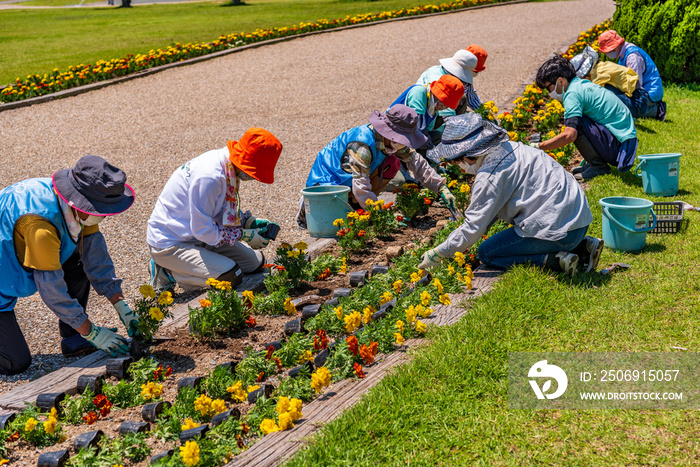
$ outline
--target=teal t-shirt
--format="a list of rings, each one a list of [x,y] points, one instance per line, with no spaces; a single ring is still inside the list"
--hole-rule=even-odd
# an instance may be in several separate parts
[[[430,94],[424,86],[415,86],[407,93],[405,104],[416,111],[417,115],[426,115],[427,117],[430,97]],[[427,126],[427,131],[432,131],[436,120],[432,120]]]
[[[619,99],[615,94],[587,80],[575,77],[569,84],[563,98],[563,104],[565,109],[564,118],[568,118],[585,116],[603,125],[622,143],[637,136],[634,120],[629,110]]]

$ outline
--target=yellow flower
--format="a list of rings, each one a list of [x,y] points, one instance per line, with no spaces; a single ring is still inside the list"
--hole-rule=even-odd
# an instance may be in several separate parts
[[[403,284],[404,283],[400,280],[396,280],[392,285],[396,294],[399,294],[401,291]]]
[[[155,290],[153,288],[150,284],[145,284],[139,287],[139,291],[144,298],[155,298],[156,296]]]
[[[341,266],[339,269],[339,273],[345,274],[348,271],[346,263],[346,257],[343,257]]]
[[[206,285],[210,286],[215,288],[219,283],[219,281],[213,278],[210,278],[206,280]]]
[[[342,306],[339,306],[334,308],[334,312],[335,312],[337,319],[341,320],[344,316],[344,314]]]
[[[242,381],[239,380],[231,386],[227,387],[227,392],[231,394],[231,398],[236,402],[241,402],[247,399],[247,393],[243,390],[242,385]]]
[[[150,307],[149,310],[149,316],[153,319],[157,321],[161,321],[164,317],[164,314],[160,308],[156,307]]]
[[[211,410],[212,399],[204,394],[202,394],[196,398],[194,402],[194,406],[195,410],[200,412],[201,415],[205,416],[209,414]]]
[[[174,302],[171,292],[167,291],[163,291],[165,292],[162,292],[158,299],[158,303],[163,306],[170,305]]]
[[[433,283],[433,284],[436,288],[438,292],[438,294],[442,294],[444,289],[443,285],[442,285],[440,280],[438,278],[434,278]]]
[[[56,408],[54,407],[52,407],[50,411],[49,416],[50,417],[58,419],[58,413]]]
[[[140,386],[142,387],[141,395],[145,400],[149,400],[159,398],[163,391],[163,385],[151,381],[147,383]]]
[[[285,249],[291,249],[292,247],[289,243],[283,242],[280,244],[280,248]]]
[[[417,274],[419,273],[413,272],[415,273],[411,273],[410,280],[412,283],[416,283],[417,282],[421,279],[421,275]]]
[[[395,327],[401,332],[403,332],[404,328],[404,322],[400,320],[397,320],[395,324]]]
[[[285,302],[284,303],[284,308],[287,314],[291,316],[292,315],[296,314],[296,308],[292,302],[290,298],[286,298]]]
[[[181,426],[182,431],[183,431],[201,426],[200,425],[200,424],[196,422],[191,418],[187,418],[185,421]]]
[[[420,310],[418,310],[418,313],[421,318],[426,318],[430,316],[433,312],[433,310],[432,308],[424,307],[421,306]]]
[[[355,311],[350,314],[344,317],[345,327],[346,332],[351,333],[360,326],[362,318],[359,312]]]
[[[445,305],[451,305],[451,300],[448,294],[444,294],[439,296],[439,302]]]
[[[279,427],[281,431],[287,430],[293,428],[294,424],[291,415],[288,413],[281,413],[283,414],[279,414]]]
[[[345,223],[344,219],[336,219],[333,223],[334,226],[338,227],[342,227],[346,224]]]
[[[303,415],[301,410],[302,406],[302,401],[296,398],[292,398],[289,402],[289,407],[288,412],[292,418],[293,422],[303,417]]]
[[[375,202],[373,200],[369,199],[368,199],[365,203],[367,207],[371,207],[373,206]]]
[[[450,276],[454,274],[455,273],[455,269],[452,265],[448,265],[447,270],[448,268],[448,273]]]
[[[373,306],[368,306],[363,309],[363,315],[362,320],[364,324],[368,324],[371,320],[372,316],[375,312],[376,311]]]
[[[307,242],[301,241],[294,245],[294,249],[295,248],[302,251],[302,252],[308,248]]]
[[[246,390],[249,394],[250,393],[254,391],[255,391],[261,387],[258,385],[249,385]]]
[[[265,419],[261,422],[260,426],[260,430],[263,434],[264,435],[275,432],[280,431],[280,429],[276,423],[275,420],[271,419]]]
[[[220,399],[216,399],[211,402],[210,411],[210,415],[215,415],[226,411],[226,406],[224,400]]]
[[[387,291],[385,291],[382,295],[380,301],[380,305],[382,305],[392,300],[393,296],[391,292]]]
[[[448,183],[448,188],[454,188],[458,183],[458,181],[457,180],[453,180]]]
[[[466,262],[464,254],[460,252],[456,252],[455,255],[455,260],[460,267],[464,266],[465,262]]]
[[[255,297],[253,292],[249,290],[245,290],[247,291],[242,292],[242,296],[248,300],[252,304]]]
[[[424,290],[420,295],[421,303],[423,306],[427,306],[430,302],[432,297],[428,291]]]
[[[183,462],[187,467],[191,467],[197,465],[200,461],[200,449],[196,441],[187,441],[184,446],[180,446],[180,455]]]
[[[418,313],[416,309],[412,304],[405,312],[406,321],[409,323],[413,323],[416,318]]]
[[[394,335],[395,341],[397,345],[401,346],[404,344],[405,340],[401,333],[397,332],[398,333],[394,333]]]
[[[315,391],[316,393],[320,393],[324,387],[330,385],[331,375],[330,371],[325,367],[320,367],[311,375],[312,381],[311,386]]]
[[[415,324],[415,330],[420,334],[424,334],[427,326],[422,322],[419,320],[417,320]]]
[[[370,215],[361,215],[360,217],[359,215],[359,220],[362,221],[369,221],[370,217]]]
[[[297,258],[301,253],[300,251],[296,250],[290,250],[286,252],[287,257],[290,258]]]
[[[309,361],[313,360],[313,355],[311,351],[309,350],[304,350],[298,359],[298,363],[301,364],[306,363],[304,362]]]
[[[224,290],[228,291],[232,290],[232,286],[231,282],[227,281],[218,281],[215,287],[219,290]]]
[[[56,418],[50,416],[47,421],[43,423],[44,431],[49,434],[53,434],[56,430],[57,420]]]
[[[468,184],[462,184],[459,191],[462,193],[467,194],[471,192],[470,188]]]
[[[290,410],[290,400],[287,396],[283,396],[278,399],[278,402],[276,406],[276,410],[278,414],[284,413]]]

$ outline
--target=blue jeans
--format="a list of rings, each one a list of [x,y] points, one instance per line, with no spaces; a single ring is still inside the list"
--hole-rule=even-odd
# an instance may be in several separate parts
[[[478,252],[479,259],[488,266],[501,269],[505,269],[513,265],[527,263],[544,267],[547,254],[555,254],[560,251],[571,251],[582,241],[586,234],[588,226],[568,232],[563,239],[556,241],[548,241],[535,238],[519,236],[512,227],[489,238],[480,245]]]
[[[629,97],[623,92],[610,84],[606,84],[604,87],[614,93],[620,100],[630,111],[632,114],[633,118],[654,118],[658,115],[659,109],[659,103],[651,100],[647,91],[642,88],[636,89],[633,93],[631,98]]]

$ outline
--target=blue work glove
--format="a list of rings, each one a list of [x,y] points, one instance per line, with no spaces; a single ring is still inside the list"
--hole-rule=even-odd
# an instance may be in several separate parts
[[[129,348],[126,341],[123,337],[116,333],[116,328],[110,328],[97,326],[93,323],[89,335],[82,336],[98,349],[108,353],[111,357],[115,357],[119,354],[125,354],[129,352]]]
[[[140,332],[138,329],[139,320],[137,315],[133,312],[125,301],[122,299],[113,304],[113,305],[126,329],[129,336],[130,337],[140,336]]]

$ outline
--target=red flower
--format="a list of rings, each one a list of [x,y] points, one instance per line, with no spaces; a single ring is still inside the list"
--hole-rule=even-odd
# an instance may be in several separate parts
[[[173,374],[173,369],[168,365],[167,369],[165,373],[165,376],[168,377]]]
[[[359,215],[364,215],[368,213],[364,211],[364,210],[360,208],[355,212]]]
[[[277,369],[280,370],[282,369],[282,364],[280,359],[276,357],[273,357],[272,359],[275,363],[277,365]]]
[[[369,348],[369,349],[371,352],[372,356],[376,356],[376,355],[378,352],[378,343],[376,342],[371,342]]]
[[[371,351],[370,348],[363,344],[362,344],[359,350],[359,355],[362,360],[364,360],[365,364],[368,365],[372,364],[374,361],[374,356]]]
[[[255,327],[256,325],[256,321],[254,317],[253,316],[249,316],[246,320],[245,322],[248,327],[251,328]]]
[[[354,335],[346,338],[346,342],[348,343],[349,349],[352,355],[357,356],[359,351],[359,344],[357,339]]]
[[[354,363],[354,367],[353,368],[355,373],[359,378],[363,378],[366,376],[361,365],[358,363]]]
[[[89,425],[93,424],[98,420],[98,416],[95,412],[91,411],[86,416],[82,416],[85,421],[87,425]]]
[[[287,269],[283,266],[281,265],[277,265],[279,266],[276,266],[276,269],[280,271],[284,271]]]
[[[159,365],[157,369],[155,370],[154,371],[154,377],[153,375],[154,380],[158,380],[162,377],[163,371],[162,365]]]
[[[239,448],[240,449],[244,449],[245,446],[242,438],[241,435],[236,435],[237,445]]]
[[[93,404],[99,409],[109,404],[111,407],[111,403],[107,398],[107,397],[101,394],[96,396],[93,400]]]
[[[428,198],[424,198],[424,204],[429,206],[430,204],[431,206],[432,201]]]
[[[275,349],[274,348],[271,344],[267,349],[266,359],[269,360],[272,358],[272,355]]]
[[[357,237],[362,237],[366,235],[366,234],[365,230],[360,230],[357,235],[359,236]]]
[[[343,237],[346,233],[345,229],[342,229],[338,231],[336,235],[339,237]]]
[[[325,268],[325,270],[318,276],[317,280],[322,281],[326,279],[331,273],[331,272],[330,268]]]
[[[7,438],[7,442],[13,442],[19,440],[20,436],[19,432],[15,432]]]
[[[248,425],[244,422],[243,422],[240,427],[242,434],[244,435],[248,434],[248,433],[250,429]]]
[[[400,222],[402,222],[404,219],[404,217],[400,215],[399,215],[395,218]]]
[[[265,378],[265,372],[263,371],[261,371],[258,375],[256,379],[256,382],[262,382]]]
[[[99,410],[99,413],[102,418],[105,418],[110,413],[112,405],[110,401],[109,405],[107,405],[103,407]]]
[[[263,265],[263,268],[271,268],[275,267],[275,264],[271,263],[267,263]]]
[[[329,341],[325,330],[321,329],[319,329],[316,334],[320,341],[320,348],[325,350],[328,346]]]

